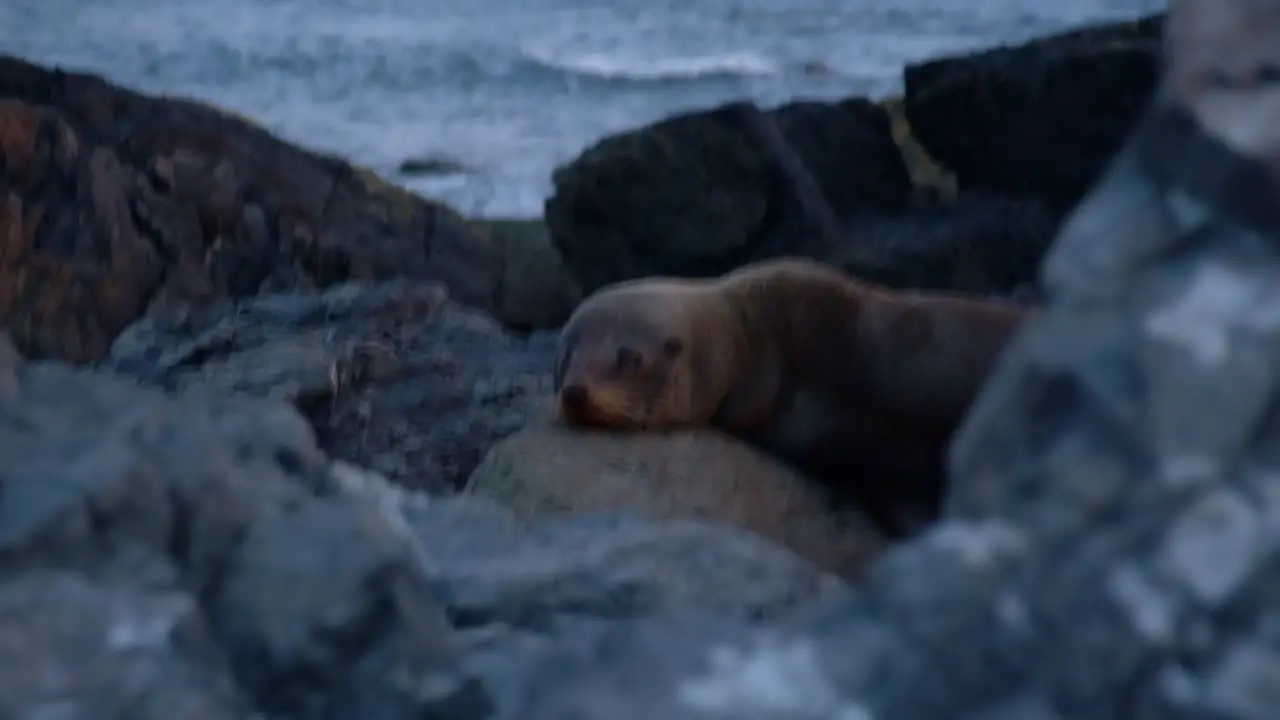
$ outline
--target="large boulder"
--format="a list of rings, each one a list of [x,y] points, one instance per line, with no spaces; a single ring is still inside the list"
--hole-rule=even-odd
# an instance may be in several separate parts
[[[448,622],[424,575],[415,539],[384,506],[351,493],[317,447],[306,422],[284,403],[236,398],[172,398],[123,378],[75,369],[57,362],[24,363],[6,339],[0,343],[0,637],[0,717],[114,718],[247,718],[255,716],[485,718],[493,707],[481,684],[463,665]]]
[[[577,431],[545,418],[497,444],[471,476],[465,491],[502,502],[519,518],[532,519],[566,513],[634,511],[659,519],[701,518],[738,526],[787,548],[829,572],[855,579],[888,544],[863,515],[852,508],[839,509],[815,482],[745,444],[712,430],[661,434],[625,434]]]
[[[746,261],[790,253],[823,253],[834,223],[872,213],[889,214],[905,211],[911,204],[914,188],[892,134],[886,110],[870,101],[857,98],[838,103],[796,102],[766,111],[744,101],[676,115],[645,127],[604,138],[553,174],[554,192],[545,204],[545,218],[553,241],[585,293],[614,281],[654,274],[701,276],[720,274]]]
[[[437,493],[459,489],[492,444],[521,428],[532,407],[530,401],[549,395],[556,335],[538,332],[525,339],[514,337],[489,315],[451,300],[443,284],[392,281],[378,284],[351,282],[310,294],[272,294],[245,299],[204,312],[182,309],[153,313],[122,333],[100,366],[165,389],[278,398],[290,402],[308,417],[323,449],[336,458],[374,469],[403,484]]]
[[[931,157],[953,173],[959,190],[1046,202],[1058,219],[1077,203],[1102,172],[1149,101],[1157,80],[1162,14],[1137,20],[1088,26],[1010,46],[924,61],[905,67],[903,110],[912,132]]]
[[[449,207],[417,197],[341,160],[294,147],[248,121],[192,101],[139,94],[93,75],[43,68],[12,57],[0,57],[0,321],[24,355],[90,362],[101,358],[119,331],[151,308],[177,303],[209,304],[266,291],[305,291],[351,280],[403,278],[443,281],[457,300],[484,310],[497,311],[502,252]]]

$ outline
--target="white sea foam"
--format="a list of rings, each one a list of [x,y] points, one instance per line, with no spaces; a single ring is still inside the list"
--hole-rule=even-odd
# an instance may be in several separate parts
[[[534,49],[525,49],[525,56],[530,60],[549,69],[583,76],[609,80],[656,81],[693,80],[721,76],[771,76],[781,74],[782,68],[778,62],[764,55],[751,52],[734,52],[700,55],[643,57],[632,55],[595,52],[555,53]]]

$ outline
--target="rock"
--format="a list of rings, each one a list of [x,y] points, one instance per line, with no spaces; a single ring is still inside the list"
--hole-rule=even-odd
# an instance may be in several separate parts
[[[400,175],[412,177],[416,176],[445,175],[459,174],[467,172],[467,167],[460,161],[443,155],[430,155],[416,158],[409,158],[401,162],[397,169]]]
[[[394,281],[379,284],[347,283],[321,293],[266,295],[242,300],[211,312],[175,311],[150,315],[123,332],[100,367],[167,389],[209,392],[216,396],[243,394],[287,400],[307,416],[324,450],[334,457],[382,472],[397,482],[438,493],[459,488],[492,444],[523,426],[530,400],[549,394],[556,335],[537,332],[525,341],[508,335],[497,322],[480,311],[452,302],[441,284]]]
[[[497,302],[497,316],[506,327],[519,331],[528,331],[556,329],[565,322],[581,298],[581,289],[566,269],[558,251],[551,243],[544,222],[538,219],[477,219],[470,222],[479,233],[487,233],[492,242],[503,251],[503,277]]]
[[[605,138],[553,173],[554,194],[546,201],[545,216],[551,238],[585,293],[614,281],[654,274],[704,276],[720,274],[747,261],[785,254],[826,252],[838,221],[871,213],[897,213],[910,207],[913,190],[884,109],[860,98],[837,103],[794,102],[766,112],[744,102],[674,116],[637,130]]]
[[[448,207],[417,197],[341,160],[297,148],[245,120],[192,101],[144,95],[109,83],[98,76],[43,68],[12,57],[0,56],[0,260],[0,319],[23,354],[86,363],[101,359],[118,333],[150,308],[184,303],[205,304],[272,291],[305,291],[346,281],[400,278],[442,281],[459,302],[494,312],[502,265],[498,252]]]
[[[432,562],[435,589],[455,624],[470,670],[483,678],[498,704],[517,709],[522,683],[536,670],[527,661],[566,639],[632,619],[696,610],[751,625],[784,621],[814,603],[831,602],[849,592],[837,579],[819,572],[807,562],[752,535],[718,523],[693,520],[653,520],[632,513],[564,515],[525,525],[474,495],[454,498],[434,498],[405,510]]]
[[[697,520],[656,520],[631,511],[558,515],[524,522],[492,500],[472,494],[441,498],[407,490],[369,471],[334,463],[343,488],[401,514],[419,542],[433,589],[458,631],[457,636],[467,652],[467,663],[496,695],[508,699],[528,670],[522,658],[552,644],[564,634],[626,619],[694,609],[752,624],[785,621],[810,607],[848,596],[847,585],[798,557],[752,535],[717,522]]]
[[[363,717],[484,718],[493,710],[481,684],[463,668],[447,622],[430,589],[413,536],[385,507],[345,492],[301,417],[282,403],[241,398],[168,397],[124,379],[54,363],[13,363],[2,368],[8,389],[0,397],[0,602],[5,642],[0,644],[0,708],[12,717],[99,718],[115,709],[132,717]]]
[[[1149,101],[1157,80],[1162,14],[1138,20],[1090,26],[1020,44],[909,65],[904,71],[904,112],[913,134],[934,159],[954,173],[959,189],[1045,202],[1059,218],[1073,207],[1104,170]]]
[[[890,117],[882,106],[867,99],[854,97],[837,102],[795,101],[783,104],[765,113],[814,179],[822,196],[839,219],[845,221],[874,213],[897,213],[910,208],[911,181],[899,148],[893,139]],[[785,224],[785,218],[769,218],[774,222]],[[770,207],[771,211],[781,211],[784,207]]]
[[[147,590],[130,586],[127,582],[100,583],[78,574],[54,571],[29,573],[0,582],[0,630],[5,640],[0,646],[0,715],[8,718],[46,717],[71,718],[132,717],[158,720],[207,718],[211,720],[247,718],[252,708],[217,655],[217,646],[193,597],[180,591]]]
[[[981,295],[1011,297],[1033,290],[1040,263],[1056,237],[1057,225],[1049,209],[1034,201],[966,194],[951,202],[928,205],[906,215],[862,218],[846,230],[847,244],[827,259],[856,277],[896,288],[962,292]]]
[[[1273,369],[1272,350],[1280,347],[1280,296],[1271,290],[1280,276],[1280,223],[1272,209],[1280,199],[1274,139],[1254,139],[1249,123],[1277,120],[1272,99],[1242,90],[1227,111],[1192,93],[1179,105],[1167,99],[1157,102],[1106,176],[1069,220],[1042,271],[1051,306],[1016,342],[954,442],[952,466],[961,481],[950,498],[951,512],[960,517],[1003,515],[1016,507],[1024,518],[1031,502],[1048,513],[1045,528],[1064,524],[1064,507],[1095,514],[1119,503],[1139,503],[1155,510],[1174,497],[1182,509],[1199,497],[1234,496],[1230,482],[1262,504],[1280,488],[1256,474],[1275,464],[1266,448],[1277,429],[1272,418],[1280,377]],[[1168,84],[1213,72],[1244,73],[1271,61],[1249,43],[1280,40],[1280,14],[1257,3],[1232,1],[1213,11],[1199,0],[1184,0],[1183,37]]]
[[[700,518],[741,527],[789,549],[826,570],[853,579],[884,549],[886,542],[864,516],[850,509],[836,510],[819,485],[768,456],[713,430],[661,435],[577,432],[551,420],[534,423],[495,446],[470,478],[464,491],[494,499],[511,508],[518,518],[536,518],[568,512],[604,512],[634,510],[655,518]]]

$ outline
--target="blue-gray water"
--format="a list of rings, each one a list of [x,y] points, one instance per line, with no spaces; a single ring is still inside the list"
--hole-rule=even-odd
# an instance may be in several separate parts
[[[402,180],[405,185],[479,215],[539,214],[552,169],[601,135],[655,120],[673,112],[748,96],[770,104],[796,97],[832,98],[857,94],[881,95],[899,88],[901,66],[911,60],[1030,36],[1098,19],[1131,17],[1166,6],[1163,0],[615,0],[80,0],[0,0],[0,50],[37,61],[97,72],[136,89],[200,97],[258,119],[289,140],[342,155],[395,179],[395,167],[408,156],[445,155],[461,161],[470,171],[455,176]],[[813,62],[830,69],[825,75],[804,71]]]

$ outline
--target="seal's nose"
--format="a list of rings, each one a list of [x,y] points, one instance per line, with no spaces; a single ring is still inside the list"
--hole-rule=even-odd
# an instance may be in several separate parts
[[[572,384],[562,388],[560,392],[560,403],[567,409],[575,410],[583,408],[586,404],[588,399],[588,390],[584,385]]]

